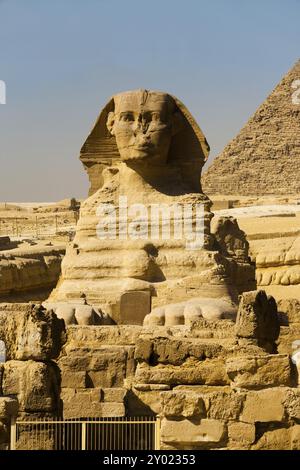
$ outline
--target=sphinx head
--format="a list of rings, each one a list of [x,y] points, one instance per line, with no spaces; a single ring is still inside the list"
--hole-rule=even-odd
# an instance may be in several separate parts
[[[141,90],[122,93],[114,96],[115,109],[108,114],[107,123],[107,127],[111,135],[115,136],[116,142],[121,160],[129,165],[140,164],[147,162],[156,165],[165,165],[167,160],[172,138],[178,131],[180,127],[181,116],[172,97],[164,93]]]
[[[80,157],[89,175],[91,182],[90,195],[102,186],[103,182],[102,172],[104,168],[117,165],[121,161],[141,174],[145,168],[147,175],[152,167],[160,169],[163,165],[166,170],[177,171],[191,191],[196,192],[201,191],[200,179],[201,169],[209,154],[209,147],[204,135],[193,117],[181,101],[167,93],[143,90],[135,90],[114,95],[104,107],[98,117],[94,126],[81,149]]]

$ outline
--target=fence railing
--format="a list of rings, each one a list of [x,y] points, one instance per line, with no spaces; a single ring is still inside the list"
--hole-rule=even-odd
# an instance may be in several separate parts
[[[74,211],[73,215],[54,215],[49,216],[39,215],[28,217],[13,217],[7,218],[0,217],[0,236],[21,237],[35,238],[38,239],[60,235],[65,235],[72,234],[75,230],[78,219],[78,213]]]
[[[11,424],[10,441],[10,449],[13,450],[159,450],[160,446],[160,417],[129,417],[121,418],[113,418],[66,420],[38,420],[26,421],[12,420]]]

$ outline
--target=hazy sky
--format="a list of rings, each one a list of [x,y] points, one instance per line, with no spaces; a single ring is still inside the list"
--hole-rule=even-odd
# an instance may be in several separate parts
[[[88,178],[78,158],[81,146],[102,107],[113,93],[128,89],[147,88],[168,91],[184,102],[199,123],[211,146],[212,159],[238,131],[271,90],[299,57],[300,33],[300,0],[111,0],[0,0],[0,79],[7,83],[7,105],[0,104],[0,150],[1,170],[0,201],[52,201],[74,196],[85,197],[88,189]]]

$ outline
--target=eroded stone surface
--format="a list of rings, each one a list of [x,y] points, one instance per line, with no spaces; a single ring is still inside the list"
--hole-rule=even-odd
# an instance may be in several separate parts
[[[291,365],[289,355],[280,355],[248,356],[230,358],[226,360],[226,370],[229,377],[232,381],[232,386],[239,388],[254,389],[282,385],[291,385]]]
[[[56,315],[50,310],[48,311],[40,305],[28,304],[0,304],[0,337],[4,342],[6,346],[6,356],[7,360],[11,359],[22,360],[32,359],[38,361],[49,360],[58,356],[63,343],[65,339],[64,330],[64,323],[56,317]]]

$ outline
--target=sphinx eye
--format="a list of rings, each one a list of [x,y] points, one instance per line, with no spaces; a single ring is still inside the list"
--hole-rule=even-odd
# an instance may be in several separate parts
[[[120,120],[123,121],[133,121],[134,119],[134,117],[132,113],[122,113],[120,116]]]
[[[161,117],[159,113],[158,112],[154,112],[153,114],[152,112],[152,120],[157,120],[155,121],[161,120]]]

